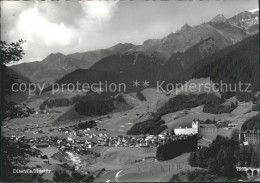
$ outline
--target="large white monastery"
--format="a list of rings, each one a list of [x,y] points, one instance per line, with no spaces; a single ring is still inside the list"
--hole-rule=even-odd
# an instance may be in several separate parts
[[[192,125],[192,127],[190,128],[180,128],[182,127],[178,128],[175,128],[174,131],[176,135],[187,135],[196,134],[205,135],[214,133],[218,132],[218,129],[216,125],[214,124],[201,124],[199,120],[193,120]]]
[[[182,127],[174,129],[175,134],[178,135],[183,135],[198,134],[199,132],[199,121],[197,120],[198,121],[193,120],[192,124],[192,128],[186,128],[188,127],[184,128],[180,128]]]

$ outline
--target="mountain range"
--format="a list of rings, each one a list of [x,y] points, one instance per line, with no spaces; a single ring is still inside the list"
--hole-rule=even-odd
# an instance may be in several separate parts
[[[47,56],[44,60],[35,62],[18,64],[19,65],[10,66],[13,70],[30,79],[31,81],[41,83],[53,83],[65,75],[79,68],[84,69],[88,68],[101,59],[101,58],[118,53],[118,54],[123,53],[136,47],[135,45],[128,43],[124,44],[118,44],[112,47],[107,49],[103,49],[81,53],[76,53],[68,55],[65,55],[61,53],[53,53]]]
[[[246,93],[241,92],[233,93],[229,93],[225,96],[232,96],[236,95],[240,101],[249,101],[254,94],[258,91],[259,82],[259,50],[258,45],[259,37],[257,33],[233,45],[217,51],[202,58],[202,57],[198,48],[206,42],[203,41],[188,50],[182,54],[178,53],[174,55],[164,64],[162,64],[162,59],[155,55],[146,55],[143,53],[132,53],[121,55],[113,55],[102,59],[98,62],[88,69],[79,69],[65,76],[56,82],[62,84],[67,83],[72,83],[76,84],[76,82],[85,83],[107,82],[110,83],[125,83],[127,87],[127,92],[133,92],[144,89],[141,87],[136,88],[132,86],[134,80],[142,81],[146,80],[149,81],[150,87],[154,87],[157,81],[176,84],[177,83],[184,83],[194,78],[205,78],[209,77],[213,82],[219,83],[221,81],[228,84],[232,84],[232,88],[240,81],[243,83],[249,83],[251,84],[250,88],[252,92]],[[182,61],[191,61],[181,65]]]
[[[128,83],[134,80],[148,80],[153,84],[156,79],[168,81],[182,79],[180,75],[193,67],[202,60],[207,60],[206,58],[219,51],[236,44],[249,37],[257,33],[259,24],[258,20],[259,16],[259,11],[252,12],[246,11],[227,19],[222,15],[218,15],[210,21],[196,26],[191,26],[186,24],[179,30],[174,33],[172,33],[161,39],[153,39],[147,40],[141,45],[135,45],[128,43],[122,44],[118,44],[110,48],[81,53],[77,53],[66,55],[59,53],[51,54],[40,62],[24,63],[12,66],[11,67],[14,71],[28,78],[34,82],[39,82],[52,83],[56,81],[59,83],[64,82],[74,82],[77,80],[84,82],[106,81],[115,82],[123,81]]]

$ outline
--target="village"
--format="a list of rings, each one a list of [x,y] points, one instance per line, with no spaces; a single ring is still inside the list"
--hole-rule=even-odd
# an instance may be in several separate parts
[[[84,130],[80,129],[73,129],[70,131],[70,127],[60,128],[56,130],[65,134],[69,134],[67,138],[62,138],[50,136],[45,136],[37,138],[28,138],[24,135],[20,136],[13,136],[8,139],[14,141],[19,141],[30,145],[35,148],[46,148],[50,146],[54,146],[58,148],[62,151],[83,152],[92,148],[96,146],[121,147],[138,147],[157,148],[158,146],[174,140],[182,140],[193,134],[187,135],[174,135],[167,133],[156,135],[151,135],[129,136],[130,135],[124,136],[111,136],[105,133],[98,133],[92,132],[89,128]],[[96,127],[95,130],[99,130]]]
[[[56,128],[46,124],[39,125],[32,127],[26,127],[18,130],[24,133],[32,130],[36,130],[32,134],[39,134],[43,133],[42,130],[37,130],[44,127],[52,127],[48,130],[55,134],[64,134],[55,136],[54,135],[44,136],[44,134],[39,137],[30,137],[30,138],[25,135],[13,135],[8,138],[12,141],[20,141],[30,145],[35,148],[46,148],[50,146],[56,147],[62,151],[83,152],[89,150],[94,147],[98,146],[117,147],[140,147],[155,148],[168,142],[176,140],[181,140],[185,139],[189,136],[196,134],[200,138],[207,134],[212,134],[218,132],[219,128],[213,124],[206,124],[202,121],[198,120],[193,120],[191,123],[191,128],[181,128],[181,127],[173,129],[170,133],[167,131],[157,135],[124,135],[112,136],[106,133],[106,129],[100,128],[95,125],[101,121],[87,121],[74,125]],[[245,138],[244,138],[247,143],[254,143],[259,139],[255,137],[255,134],[251,139],[252,133],[243,133]],[[235,128],[229,124],[228,125],[229,128]]]

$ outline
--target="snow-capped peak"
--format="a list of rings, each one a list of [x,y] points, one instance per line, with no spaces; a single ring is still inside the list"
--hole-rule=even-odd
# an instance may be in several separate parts
[[[248,12],[255,13],[253,12],[259,11],[259,8],[255,8],[257,9],[248,10]]]

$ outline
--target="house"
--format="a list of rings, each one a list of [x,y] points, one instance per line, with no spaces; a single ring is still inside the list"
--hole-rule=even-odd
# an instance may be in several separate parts
[[[200,124],[199,129],[199,133],[201,136],[209,134],[214,134],[212,133],[218,132],[218,129],[216,125],[214,124]]]
[[[260,130],[249,130],[241,132],[240,137],[239,135],[240,140],[244,142],[244,144],[254,144],[254,145],[258,143],[260,140]]]
[[[77,135],[75,131],[71,132],[67,139],[69,141],[74,142],[75,139]]]

